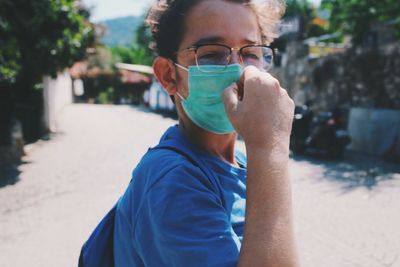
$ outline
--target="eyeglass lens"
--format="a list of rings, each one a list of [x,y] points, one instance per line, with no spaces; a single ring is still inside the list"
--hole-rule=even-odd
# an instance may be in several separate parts
[[[204,45],[197,48],[196,53],[196,57],[198,66],[201,71],[201,65],[220,65],[225,66],[229,64],[231,52],[230,48],[224,46],[216,45]],[[273,52],[271,48],[263,46],[249,46],[241,49],[240,52],[241,60],[245,66],[255,66],[261,69],[268,70],[272,67],[273,61]]]

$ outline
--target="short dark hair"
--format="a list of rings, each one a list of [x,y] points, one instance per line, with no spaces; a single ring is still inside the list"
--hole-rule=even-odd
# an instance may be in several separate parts
[[[203,0],[157,0],[150,9],[147,16],[146,21],[150,28],[155,42],[155,48],[159,56],[165,57],[173,60],[177,59],[175,53],[178,49],[182,40],[184,33],[184,19],[189,10]],[[224,0],[227,1],[239,3],[250,6],[254,11],[257,17],[262,36],[263,42],[267,44],[271,43],[278,35],[280,20],[284,12],[285,8],[284,0]]]

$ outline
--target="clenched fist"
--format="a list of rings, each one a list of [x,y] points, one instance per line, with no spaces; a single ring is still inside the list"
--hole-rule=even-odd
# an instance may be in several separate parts
[[[239,135],[241,135],[247,147],[259,148],[288,153],[290,136],[294,111],[294,103],[287,93],[287,91],[281,87],[278,81],[268,73],[263,72],[252,66],[245,68],[240,84],[233,84],[224,91],[223,95],[225,107],[228,116]]]

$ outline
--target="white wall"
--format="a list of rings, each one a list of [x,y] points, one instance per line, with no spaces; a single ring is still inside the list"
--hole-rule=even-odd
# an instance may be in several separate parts
[[[44,88],[43,92],[44,102],[44,116],[45,124],[48,130],[52,132],[56,132],[58,127],[58,117],[63,108],[68,105],[72,103],[73,99],[72,92],[72,80],[67,70],[62,73],[59,73],[56,79],[52,79],[52,78],[46,75],[43,79],[43,84]]]
[[[153,82],[149,90],[149,102],[150,108],[157,111],[161,110],[166,111],[173,111],[175,108],[175,106],[167,92],[164,90],[160,83],[155,80],[153,80]]]
[[[372,109],[352,108],[350,112],[348,129],[349,133],[352,138],[350,149],[375,155],[382,156],[387,150],[393,146],[395,146],[397,153],[400,154],[400,111],[396,110]],[[397,142],[395,142],[397,137]]]

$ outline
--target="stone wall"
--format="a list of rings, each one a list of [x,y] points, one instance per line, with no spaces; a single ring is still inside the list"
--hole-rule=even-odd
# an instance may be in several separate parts
[[[326,111],[335,108],[341,108],[349,114],[349,132],[353,140],[350,149],[370,154],[395,158],[400,161],[400,41],[374,49],[362,50],[349,50],[343,53],[316,58],[308,57],[308,46],[291,43],[287,46],[287,53],[283,56],[282,67],[274,69],[273,73],[287,89],[297,104],[313,103],[311,108],[316,111]]]
[[[307,46],[296,43],[292,43],[288,44],[283,67],[279,68],[275,70],[276,74],[280,79],[284,87],[288,89],[290,93],[297,103],[301,104],[311,100],[316,110],[327,110],[336,107],[341,107],[349,110],[352,107],[391,109],[400,110],[400,42],[387,45],[379,48],[364,50],[350,50],[341,54],[336,54],[319,58],[310,58],[308,55],[308,50]]]
[[[24,154],[24,146],[25,144],[22,131],[22,126],[20,122],[18,120],[14,119],[13,121],[12,119],[12,124],[10,136],[11,141],[10,144],[6,144],[0,145],[0,165],[4,164],[5,163],[15,163],[19,162],[21,158]]]

